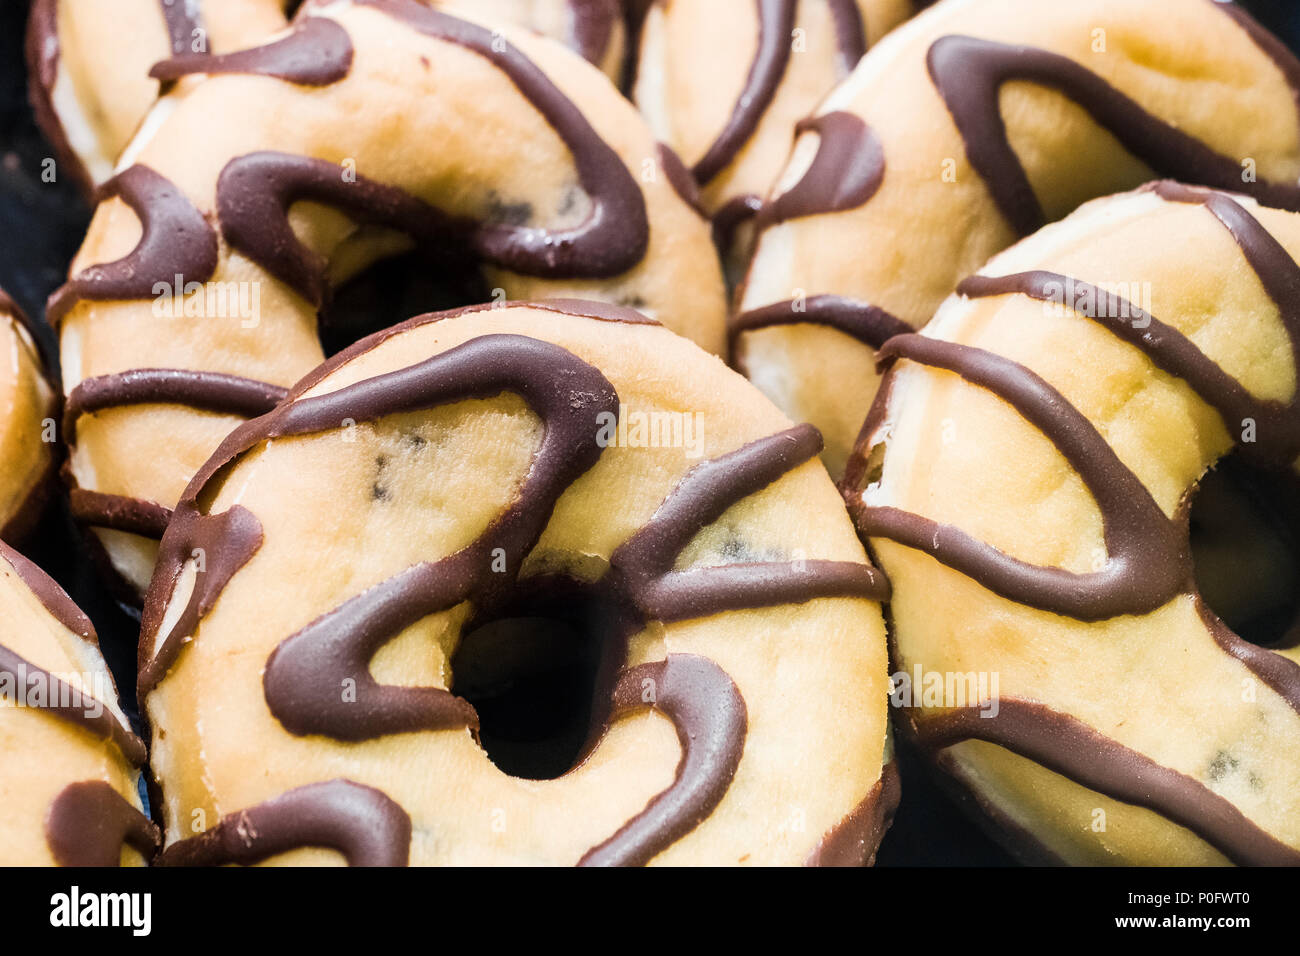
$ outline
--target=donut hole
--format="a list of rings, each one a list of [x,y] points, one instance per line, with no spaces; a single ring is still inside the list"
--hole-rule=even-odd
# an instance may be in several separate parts
[[[378,261],[338,287],[319,314],[318,331],[326,357],[335,355],[361,339],[419,315],[490,301],[492,294],[474,263],[445,256],[432,256],[423,251],[414,251]]]
[[[543,599],[515,599],[504,613],[469,624],[452,659],[452,692],[472,703],[480,718],[479,742],[497,768],[510,776],[544,781],[561,777],[579,763],[600,720],[597,704],[603,675],[613,672],[622,656],[621,619],[610,604],[579,586],[562,588]]]
[[[1300,645],[1300,479],[1292,473],[1261,470],[1234,454],[1223,460],[1203,478],[1192,499],[1189,522],[1197,588],[1208,607],[1241,638],[1259,646],[1278,649]]]

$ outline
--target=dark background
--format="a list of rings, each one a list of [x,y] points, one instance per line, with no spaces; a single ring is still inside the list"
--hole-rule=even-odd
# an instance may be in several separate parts
[[[48,352],[54,355],[55,339],[41,321],[46,298],[61,282],[85,232],[90,212],[69,180],[47,185],[40,180],[41,163],[51,152],[35,125],[27,102],[23,42],[26,0],[0,0],[0,284],[40,325]],[[882,865],[1007,865],[1013,861],[939,791],[912,753],[900,753],[905,798],[877,860]],[[107,595],[86,561],[76,533],[60,505],[49,513],[27,551],[58,579],[96,623],[105,653],[124,693],[124,705],[133,712],[136,623]],[[1300,50],[1300,13],[1293,0],[1251,0],[1241,3],[1296,49]]]

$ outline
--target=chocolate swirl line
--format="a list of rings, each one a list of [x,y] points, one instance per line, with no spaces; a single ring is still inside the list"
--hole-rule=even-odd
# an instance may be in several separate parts
[[[704,208],[698,184],[675,150],[666,144],[661,142],[656,145],[659,164],[676,194],[703,219],[708,221],[709,217],[706,209]]]
[[[909,716],[912,734],[925,747],[935,752],[969,740],[985,741],[1007,749],[1100,794],[1131,805],[1147,808],[1187,829],[1239,865],[1300,866],[1300,852],[1283,843],[1244,816],[1236,806],[1191,777],[1161,765],[1107,737],[1075,717],[1052,710],[1039,703],[1017,698],[1001,697],[997,717],[989,717],[977,707],[956,708],[923,717]]]
[[[759,33],[757,50],[742,91],[725,126],[693,169],[696,180],[706,185],[728,167],[756,131],[762,117],[773,101],[790,62],[797,0],[755,0],[758,8]],[[842,67],[848,72],[866,50],[865,32],[855,0],[826,0],[830,8],[837,35]]]
[[[282,853],[307,847],[337,850],[352,867],[399,867],[408,865],[412,828],[408,813],[382,791],[344,779],[306,785],[225,817],[213,828],[167,847],[157,861],[162,866],[254,865]]]
[[[172,510],[155,502],[144,499],[100,492],[74,486],[69,488],[69,508],[71,516],[80,524],[92,527],[124,532],[155,540],[161,539],[172,517]]]
[[[621,15],[620,0],[568,0],[569,22],[569,45],[587,60],[596,65],[602,64],[610,47],[615,25]]]
[[[731,453],[695,466],[686,474],[646,524],[615,550],[609,561],[624,590],[647,619],[672,622],[729,611],[808,601],[820,597],[857,597],[881,601],[888,597],[888,583],[881,574],[867,564],[820,560],[742,563],[674,570],[675,559],[699,530],[715,522],[734,504],[758,492],[820,453],[823,439],[815,427],[805,424],[752,442]]]
[[[1091,422],[1046,381],[1023,365],[985,350],[910,333],[890,339],[880,351],[882,363],[903,358],[927,367],[949,371],[1004,400],[1055,445],[1081,478],[1101,512],[1108,557],[1104,569],[1086,574],[1028,563],[1003,552],[957,528],[891,506],[866,506],[850,497],[850,506],[861,534],[886,538],[923,552],[1008,600],[1086,621],[1098,621],[1122,615],[1151,613],[1194,586],[1191,555],[1184,524],[1166,517],[1145,486],[1123,462]]]
[[[994,202],[1011,228],[1024,237],[1044,226],[1046,218],[1023,164],[1011,145],[998,100],[1002,85],[1012,81],[1030,82],[1056,90],[1086,111],[1098,125],[1110,132],[1126,150],[1160,174],[1213,187],[1246,192],[1268,205],[1300,212],[1300,185],[1280,182],[1244,182],[1239,161],[1216,152],[1205,143],[1146,111],[1141,105],[1074,60],[1043,49],[1009,45],[975,37],[952,35],[938,38],[926,53],[929,72],[955,123],[972,167],[985,183]]]
[[[288,395],[287,389],[264,382],[221,373],[172,369],[135,369],[84,380],[75,387],[66,400],[64,420],[65,441],[75,442],[77,420],[82,416],[107,409],[146,404],[180,405],[194,409],[251,418],[267,413]]]
[[[262,524],[252,512],[238,504],[219,514],[205,515],[182,503],[164,535],[157,563],[169,590],[175,587],[185,562],[194,559],[195,579],[187,603],[166,637],[153,646],[162,624],[158,606],[146,606],[142,621],[142,633],[151,635],[151,641],[140,641],[137,693],[141,700],[163,679],[184,645],[194,634],[201,619],[209,613],[234,575],[248,563],[260,548],[264,539]]]
[[[173,55],[185,54],[192,49],[194,35],[201,27],[201,17],[200,12],[201,0],[160,0],[161,11],[166,25]]]
[[[825,294],[813,296],[801,301],[791,300],[771,304],[737,314],[729,322],[728,331],[731,351],[734,356],[738,339],[743,333],[777,326],[801,324],[816,324],[833,328],[875,349],[879,349],[893,337],[912,332],[911,327],[880,307],[842,296]]]
[[[192,74],[249,74],[268,76],[305,86],[327,86],[342,80],[349,74],[354,54],[350,36],[340,24],[330,18],[309,16],[298,21],[287,35],[265,45],[219,55],[184,52],[154,64],[148,75],[167,85]]]
[[[103,703],[0,644],[0,676],[9,679],[0,683],[0,695],[9,696],[3,688],[8,683],[18,698],[10,698],[18,706],[24,706],[21,696],[34,679],[46,689],[46,701],[33,708],[86,731],[98,739],[113,743],[132,766],[142,766],[147,756],[144,742],[129,730]]]
[[[805,175],[791,188],[766,204],[758,214],[757,228],[761,230],[788,220],[858,208],[871,199],[879,189],[885,173],[885,159],[882,144],[871,128],[855,114],[842,111],[834,111],[802,120],[795,126],[796,135],[814,131],[819,137],[817,152]]]
[[[896,760],[884,765],[880,778],[857,807],[826,834],[804,864],[810,867],[859,867],[872,865],[881,840],[890,827],[901,796],[901,780]]]
[[[736,241],[740,228],[746,223],[755,218],[762,208],[763,202],[762,198],[753,194],[743,194],[730,198],[718,209],[713,218],[713,242],[722,255],[727,255]]]
[[[59,585],[41,568],[4,542],[0,542],[0,558],[11,566],[18,577],[57,621],[74,634],[92,644],[97,644],[97,636],[92,622]]]
[[[218,244],[215,232],[203,215],[172,182],[150,168],[137,164],[123,171],[101,187],[100,201],[118,196],[140,219],[142,235],[135,249],[115,262],[90,266],[75,275],[51,296],[47,306],[47,320],[55,326],[79,300],[123,300],[152,298],[156,284],[182,275],[187,282],[206,282],[214,275],[218,262]]]
[[[625,272],[643,259],[649,243],[649,226],[644,197],[632,175],[616,152],[599,136],[582,113],[535,64],[514,47],[479,25],[453,17],[413,0],[355,0],[359,5],[372,7],[430,37],[457,44],[481,56],[501,70],[551,126],[570,151],[576,166],[578,181],[590,198],[593,207],[586,222],[575,228],[558,231],[488,222],[476,225],[472,238],[475,250],[489,262],[520,274],[557,278],[609,278]]]
[[[85,781],[70,784],[61,791],[51,804],[45,822],[46,841],[57,864],[64,867],[119,867],[123,845],[132,847],[148,862],[156,852],[160,839],[159,828],[105,781]]]
[[[688,834],[712,814],[730,786],[740,762],[747,732],[747,711],[743,698],[730,677],[711,659],[688,654],[671,654],[664,660],[625,669],[614,687],[610,721],[647,706],[667,716],[674,724],[683,753],[672,785],[649,802],[645,808],[607,840],[588,851],[579,861],[578,866],[644,866],[655,856]]]

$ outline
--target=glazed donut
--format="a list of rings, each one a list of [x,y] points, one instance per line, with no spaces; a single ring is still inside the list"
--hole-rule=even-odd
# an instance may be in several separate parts
[[[1001,249],[1088,200],[1132,188],[1162,176],[1248,193],[1273,206],[1300,210],[1300,116],[1296,109],[1300,63],[1236,6],[1211,0],[1081,0],[1065,4],[1029,0],[944,0],[886,37],[818,108],[757,224],[761,231],[732,328],[734,363],[795,420],[815,423],[826,436],[828,468],[839,474],[877,387],[874,352],[889,336],[921,327],[960,280]]]
[[[1242,640],[1204,604],[1197,582],[1202,570],[1189,543],[1189,513],[1200,481],[1226,459],[1282,480],[1294,515],[1300,424],[1296,379],[1300,361],[1300,217],[1239,196],[1165,181],[1126,195],[1094,201],[996,258],[943,305],[923,333],[892,338],[881,351],[889,370],[846,474],[844,490],[860,531],[892,584],[891,636],[896,674],[997,674],[996,705],[939,696],[920,700],[913,680],[902,729],[963,785],[1030,859],[1083,864],[1300,864],[1300,630],[1269,648]]]
[[[45,364],[25,315],[4,291],[0,289],[0,354],[5,357],[0,363],[0,540],[15,542],[25,537],[41,514],[53,478],[55,438],[54,419],[57,396],[46,377]]]
[[[861,864],[871,858],[896,799],[896,781],[881,771],[887,732],[882,580],[870,566],[818,455],[816,430],[790,422],[718,359],[634,312],[587,302],[482,306],[418,318],[358,343],[308,376],[276,410],[234,431],[188,487],[168,530],[143,615],[139,694],[154,736],[152,761],[165,828],[164,863],[464,864]],[[457,692],[461,640],[500,618],[536,617],[539,608],[593,630],[601,651],[588,743],[574,766],[555,780],[524,780],[498,770],[477,742],[478,714]],[[249,747],[258,750],[259,773],[247,773]]]
[[[719,353],[725,342],[725,292],[708,225],[683,197],[669,152],[656,144],[631,105],[594,68],[555,42],[523,32],[507,43],[496,32],[408,0],[347,0],[302,8],[292,30],[266,46],[221,57],[173,58],[154,71],[179,85],[159,105],[108,185],[68,282],[50,301],[49,318],[60,326],[74,516],[96,530],[115,570],[142,594],[169,511],[192,475],[240,418],[268,411],[323,356],[315,320],[332,287],[379,259],[415,244],[471,272],[479,265],[497,297],[578,296],[626,303]],[[196,68],[209,78],[185,77]]]
[[[867,48],[920,6],[910,0],[661,0],[650,6],[641,31],[634,98],[658,137],[685,159],[700,184],[702,205],[716,219],[720,250],[730,253],[739,228],[752,218],[788,156],[793,132],[835,85],[850,73]]]
[[[0,801],[6,810],[0,817],[0,866],[102,866],[139,865],[151,859],[159,840],[158,828],[142,814],[138,785],[146,747],[131,731],[119,707],[113,679],[101,657],[92,624],[57,585],[36,566],[0,542],[0,620],[5,621],[0,649]]]
[[[178,54],[205,55],[227,53],[256,45],[285,27],[285,8],[297,5],[289,0],[133,0],[34,0],[27,33],[30,97],[39,124],[56,151],[56,157],[88,191],[111,178],[116,161],[159,96],[159,81],[149,75],[155,63]],[[616,0],[451,0],[441,3],[424,0],[434,6],[460,7],[483,19],[526,26],[563,39],[615,79],[622,72],[626,29]]]

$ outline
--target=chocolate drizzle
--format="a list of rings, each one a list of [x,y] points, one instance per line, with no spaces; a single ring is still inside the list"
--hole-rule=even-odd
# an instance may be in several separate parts
[[[738,337],[743,333],[776,326],[811,323],[830,327],[844,333],[865,344],[878,349],[894,336],[910,333],[912,328],[893,315],[878,307],[861,301],[834,295],[815,295],[799,303],[793,300],[775,303],[737,314],[731,319],[728,330],[733,356]]]
[[[201,29],[200,0],[160,0],[161,9],[166,25],[173,55],[188,54],[192,49],[196,32]]]
[[[886,169],[882,144],[868,125],[853,113],[834,111],[800,121],[796,126],[796,135],[814,131],[820,137],[816,154],[804,177],[790,189],[766,204],[759,214],[758,228],[763,229],[788,220],[858,208],[871,199],[880,187]]]
[[[136,369],[84,380],[72,390],[65,403],[64,436],[70,442],[75,441],[76,422],[81,416],[109,408],[146,404],[180,405],[206,411],[250,417],[265,414],[287,396],[287,390],[267,383],[221,373],[170,369]]]
[[[47,320],[55,326],[79,299],[124,300],[153,298],[158,282],[169,283],[178,275],[187,282],[207,282],[214,275],[218,261],[218,245],[215,233],[203,215],[173,183],[147,166],[134,165],[111,179],[101,188],[100,200],[119,196],[140,218],[142,237],[133,252],[115,262],[90,266],[77,274],[51,296],[47,308]]]
[[[660,142],[656,147],[660,166],[676,194],[701,217],[707,221],[710,217],[703,205],[698,184],[677,153],[667,144]]]
[[[910,716],[911,732],[923,746],[937,751],[971,739],[995,744],[1037,763],[1085,787],[1125,803],[1150,809],[1194,833],[1238,865],[1300,865],[1300,852],[1284,844],[1245,817],[1237,807],[1191,777],[1161,765],[1103,735],[1088,724],[1033,701],[1001,697],[996,717],[987,716],[979,707],[955,708],[921,718]]]
[[[872,865],[881,840],[891,824],[901,796],[901,780],[896,761],[892,761],[884,765],[881,776],[860,804],[825,835],[804,865],[812,867],[859,867]]]
[[[195,581],[187,603],[166,637],[149,653],[163,623],[152,607],[146,607],[142,623],[142,633],[152,636],[150,641],[141,640],[137,696],[142,700],[167,673],[186,641],[193,637],[200,621],[213,607],[230,580],[259,550],[263,540],[262,525],[252,512],[238,504],[220,514],[202,515],[183,502],[164,537],[157,566],[169,591],[175,587],[183,564],[192,559],[195,563]],[[156,574],[154,584],[156,588],[160,574]]]
[[[928,70],[960,133],[971,165],[985,182],[994,201],[1009,225],[1024,237],[1044,226],[1045,216],[1024,167],[1011,146],[1004,121],[998,107],[998,95],[1003,83],[1022,80],[1055,89],[1085,110],[1102,127],[1112,133],[1129,152],[1162,175],[1215,187],[1246,192],[1268,205],[1300,212],[1300,185],[1280,182],[1243,182],[1239,160],[1217,153],[1200,140],[1144,110],[1138,103],[1074,60],[1043,49],[1008,45],[973,37],[952,35],[939,38],[927,51]]]
[[[268,76],[307,86],[326,86],[344,79],[350,71],[354,53],[350,37],[342,26],[327,17],[307,17],[300,20],[287,35],[263,46],[219,55],[204,53],[181,53],[154,65],[148,75],[165,83],[171,83],[191,74],[251,74]]]
[[[139,498],[98,492],[73,486],[69,490],[69,507],[72,517],[83,525],[128,533],[155,540],[161,539],[172,516],[172,510],[155,502]]]
[[[63,789],[51,804],[45,823],[46,840],[57,864],[64,867],[116,867],[120,865],[122,846],[129,846],[139,852],[147,863],[157,850],[160,838],[159,828],[133,806],[110,785],[102,781],[86,781],[71,784]]]
[[[10,564],[18,577],[57,621],[77,636],[93,644],[98,641],[92,622],[71,599],[63,589],[37,565],[12,548],[0,541],[0,559]]]
[[[736,157],[756,131],[763,115],[771,104],[788,67],[791,55],[791,36],[794,28],[797,0],[755,0],[758,8],[759,30],[758,47],[742,92],[726,124],[704,155],[693,167],[695,178],[705,185],[718,176]],[[827,0],[836,29],[842,65],[847,73],[865,53],[865,32],[855,0]]]
[[[590,62],[597,65],[602,64],[610,47],[615,25],[621,14],[619,0],[568,0],[570,23],[570,46]]]
[[[692,831],[712,813],[726,793],[739,765],[747,732],[747,712],[743,698],[730,677],[709,658],[683,654],[670,654],[665,660],[636,666],[623,672],[614,688],[611,720],[647,706],[666,715],[674,724],[683,751],[673,784],[607,840],[585,853],[578,866],[641,866]]]
[[[880,350],[883,363],[902,358],[933,368],[947,370],[1003,399],[1050,440],[1079,474],[1101,511],[1108,557],[1104,570],[1078,574],[1060,568],[1037,566],[1012,557],[958,529],[891,507],[851,506],[861,534],[890,539],[922,551],[1011,601],[1092,622],[1121,615],[1150,613],[1190,587],[1194,577],[1184,525],[1165,516],[1142,482],[1127,468],[1092,423],[1047,382],[1026,367],[988,351],[913,334],[893,338]]]
[[[807,601],[819,597],[857,597],[881,601],[888,597],[888,583],[873,567],[863,564],[817,560],[722,565],[674,570],[674,560],[700,529],[718,520],[730,506],[761,490],[795,468],[814,458],[822,449],[821,435],[812,425],[802,425],[750,443],[736,451],[692,468],[649,520],[611,555],[611,567],[621,578],[622,588],[647,619],[671,622],[735,610]]]
[[[310,847],[338,850],[352,867],[391,867],[408,865],[412,827],[406,812],[382,791],[341,778],[329,781],[302,786],[265,802],[223,818],[214,828],[169,846],[157,861],[164,866],[252,865],[284,852]]]

